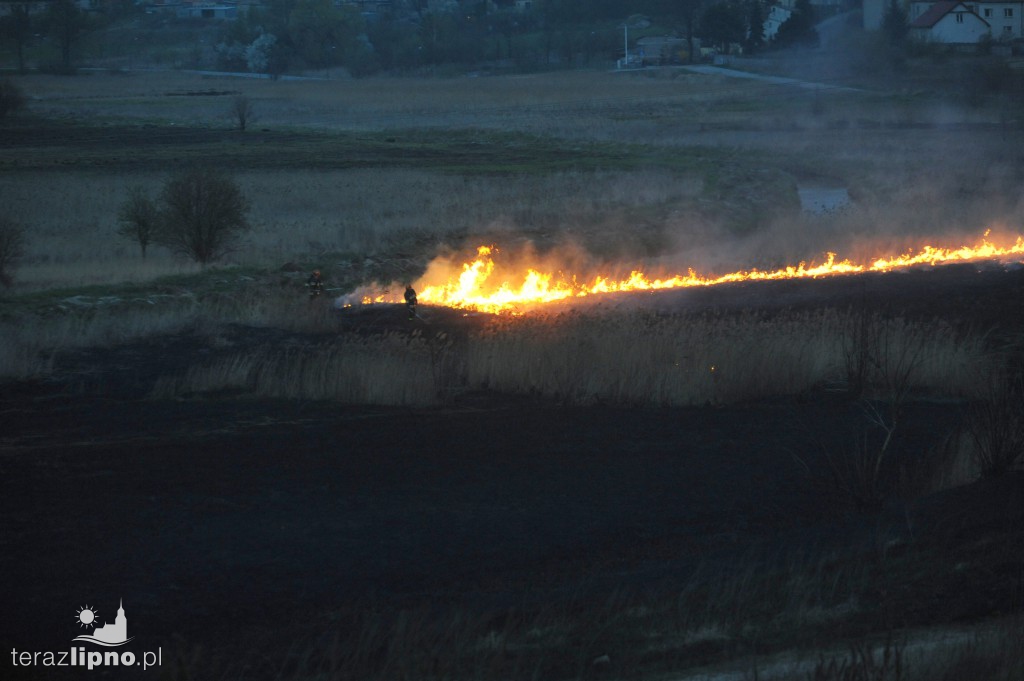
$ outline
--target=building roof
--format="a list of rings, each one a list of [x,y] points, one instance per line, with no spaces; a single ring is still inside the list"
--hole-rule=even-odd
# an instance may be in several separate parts
[[[911,28],[931,28],[936,24],[945,16],[958,7],[962,7],[964,12],[970,14],[987,25],[988,22],[975,14],[961,2],[957,0],[941,0],[935,3],[926,11],[918,17],[910,24]]]

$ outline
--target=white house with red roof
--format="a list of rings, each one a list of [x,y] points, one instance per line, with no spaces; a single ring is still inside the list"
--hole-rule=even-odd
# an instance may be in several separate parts
[[[911,32],[915,39],[927,42],[936,42],[949,44],[972,45],[977,44],[982,39],[993,34],[992,25],[976,13],[979,2],[966,3],[955,0],[940,0],[936,2],[915,2],[911,4],[909,17]]]

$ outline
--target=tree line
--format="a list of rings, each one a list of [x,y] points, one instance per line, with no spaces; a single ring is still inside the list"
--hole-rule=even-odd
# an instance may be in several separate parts
[[[511,0],[489,4],[478,0],[451,3],[451,11],[426,11],[424,2],[395,2],[390,10],[372,18],[362,15],[352,6],[335,4],[332,0],[272,0],[227,26],[217,46],[219,68],[271,72],[344,66],[356,77],[379,72],[412,71],[449,64],[466,66],[501,63],[522,69],[578,66],[623,55],[623,28],[646,29],[648,33],[673,34],[689,41],[688,59],[697,59],[696,40],[715,46],[741,45],[752,51],[770,47],[763,26],[769,5],[766,0],[640,0],[613,2],[609,0],[537,0],[527,9],[517,9]],[[798,0],[791,19],[784,24],[772,44],[780,46],[816,45],[815,14],[809,0]]]
[[[312,69],[344,67],[357,77],[380,72],[411,72],[448,65],[472,68],[482,64],[499,64],[523,70],[575,66],[622,57],[624,28],[631,27],[634,39],[643,34],[675,35],[688,41],[687,58],[696,59],[695,42],[717,46],[740,44],[753,51],[770,47],[762,27],[770,2],[764,0],[534,0],[527,9],[516,8],[514,0],[451,0],[444,10],[429,10],[425,0],[396,0],[381,14],[363,14],[357,6],[329,0],[269,0],[224,23],[216,40],[216,68],[275,74]],[[50,0],[44,13],[30,13],[28,3],[8,0],[9,11],[0,20],[0,35],[12,45],[19,71],[26,71],[26,46],[46,34],[55,50],[49,71],[73,72],[77,50],[85,33],[128,22],[167,21],[167,17],[148,17],[130,0],[108,0],[99,12],[81,10],[74,0]],[[798,0],[792,17],[778,32],[774,45],[815,44],[814,11],[808,0]]]

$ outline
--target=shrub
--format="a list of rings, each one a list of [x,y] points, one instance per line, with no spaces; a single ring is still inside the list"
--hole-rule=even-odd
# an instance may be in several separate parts
[[[984,396],[969,409],[967,424],[969,432],[975,445],[975,457],[983,476],[998,476],[1018,468],[1024,460],[1024,389],[1024,373],[1019,369],[1008,369],[994,377]]]
[[[247,97],[243,95],[239,95],[233,98],[229,111],[229,114],[236,123],[239,131],[245,132],[249,123],[253,120],[255,108],[252,101]]]

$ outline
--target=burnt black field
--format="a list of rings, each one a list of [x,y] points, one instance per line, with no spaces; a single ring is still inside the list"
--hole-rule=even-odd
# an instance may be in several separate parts
[[[1,397],[0,516],[6,615],[0,627],[5,650],[65,650],[80,630],[74,613],[89,603],[109,622],[123,598],[134,652],[161,649],[163,678],[324,678],[513,678],[533,671],[541,678],[674,678],[690,667],[796,647],[810,647],[881,632],[982,622],[1019,612],[1024,601],[1024,477],[1015,472],[935,494],[890,501],[880,509],[860,510],[841,504],[822,469],[821,443],[841,443],[862,415],[842,392],[823,391],[736,405],[681,408],[571,407],[538,397],[469,393],[440,408],[405,409],[257,399],[238,394],[210,394],[170,401],[144,397],[158,376],[179,371],[203,350],[204,338],[184,333],[101,350],[65,354],[48,380],[5,385]],[[988,265],[921,269],[901,274],[729,286],[650,299],[667,312],[748,308],[757,300],[765,310],[853,304],[912,317],[938,317],[1006,339],[1021,333],[1024,269]],[[736,621],[769,622],[788,607],[772,591],[802,566],[830,571],[858,595],[858,610],[819,627],[763,628],[763,633],[688,643],[681,634],[658,654],[649,651],[624,614],[641,605],[656,614],[671,641],[671,619],[687,608],[714,611],[718,582],[752,573],[760,585],[733,596]],[[908,403],[899,448],[908,458],[934,451],[944,427],[964,419],[966,402],[921,395]],[[459,647],[492,631],[506,632],[510,641],[552,620],[569,628],[559,641],[479,654]],[[405,328],[399,308],[349,313],[343,334]],[[235,326],[224,332],[239,343],[281,343],[295,334]],[[11,668],[11,678],[68,678],[81,670]],[[457,330],[467,319],[435,310],[434,324]],[[126,669],[90,671],[99,678],[125,678]]]

